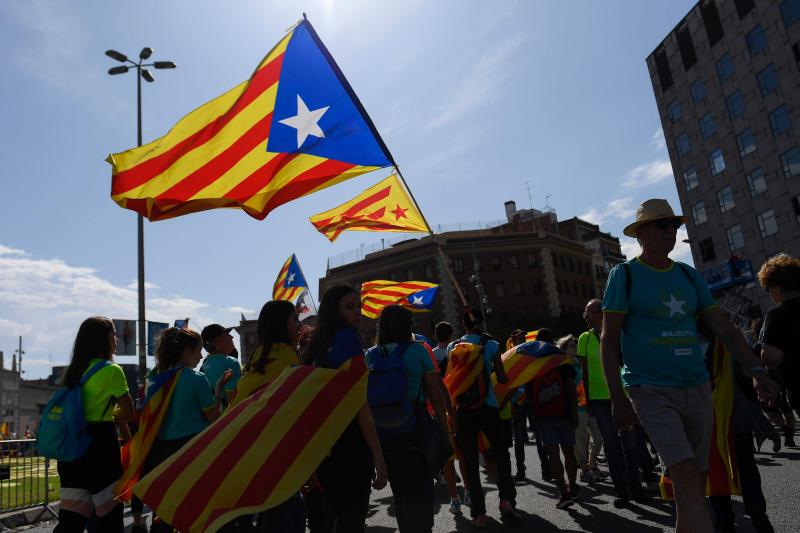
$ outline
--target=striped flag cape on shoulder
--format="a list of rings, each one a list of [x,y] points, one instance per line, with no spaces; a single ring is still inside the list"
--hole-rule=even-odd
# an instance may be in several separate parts
[[[283,502],[296,492],[309,478],[366,400],[367,370],[362,358],[355,357],[336,370],[304,366],[286,369],[267,387],[260,389],[228,411],[175,454],[144,477],[133,491],[166,522],[179,531],[188,532],[215,531],[237,516],[262,512]]]
[[[454,406],[458,397],[465,393],[480,376],[484,370],[483,351],[483,346],[466,342],[458,342],[449,353],[448,358],[447,371],[443,380]]]
[[[503,384],[496,381],[496,377],[493,375],[494,389],[498,402],[498,406],[503,406],[513,395],[518,388],[562,365],[572,364],[573,360],[554,345],[540,341],[530,341],[513,347],[501,356],[508,381]]]
[[[123,465],[124,471],[122,476],[115,487],[115,494],[117,499],[127,501],[131,498],[133,487],[139,480],[146,459],[158,434],[160,428],[169,407],[172,396],[181,373],[182,367],[176,367],[166,372],[149,376],[144,407],[139,419],[139,427],[132,439],[122,448]]]

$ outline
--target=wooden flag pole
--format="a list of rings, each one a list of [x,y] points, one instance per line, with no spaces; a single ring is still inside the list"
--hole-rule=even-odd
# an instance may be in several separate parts
[[[448,259],[441,248],[430,226],[413,193],[407,183],[398,166],[395,163],[395,169],[405,188],[412,200],[417,210],[421,215],[431,237],[435,247],[454,286],[463,306],[466,307],[469,305],[451,268]]]

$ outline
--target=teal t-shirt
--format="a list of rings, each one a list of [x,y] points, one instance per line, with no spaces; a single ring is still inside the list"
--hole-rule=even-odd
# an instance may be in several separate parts
[[[204,430],[209,425],[203,413],[215,405],[212,391],[204,374],[187,368],[183,368],[172,396],[171,401],[158,435],[159,440],[171,440],[197,434]]]
[[[483,351],[484,361],[484,368],[490,375],[493,371],[493,359],[499,348],[499,342],[490,339],[486,344]],[[450,343],[447,348],[448,357],[455,345],[460,342],[468,342],[472,344],[479,344],[481,339],[480,334],[468,334],[457,340]],[[497,400],[492,386],[488,387],[485,404],[492,407],[498,407]]]
[[[610,273],[602,306],[604,312],[627,314],[621,334],[621,349],[624,362],[622,377],[624,385],[631,386],[645,384],[678,387],[688,387],[702,384],[709,378],[698,338],[696,317],[700,313],[716,305],[705,282],[695,269],[686,265],[680,266],[673,261],[668,268],[661,270],[653,268],[636,258],[628,260],[631,278],[630,298],[627,297],[626,274],[622,265],[615,266]]]
[[[411,342],[401,356],[403,362],[407,385],[407,395],[410,401],[424,401],[425,397],[424,390],[422,390],[422,383],[424,374],[437,372],[426,349],[419,342]],[[396,348],[397,343],[391,343],[382,345],[388,355]],[[375,353],[374,349],[367,352],[365,359],[368,366],[370,363],[370,356]]]
[[[233,376],[224,386],[224,391],[235,391],[237,383],[241,375],[241,366],[238,360],[232,357],[222,354],[213,354],[206,357],[201,366],[200,370],[206,377],[213,393],[216,389],[216,384],[226,370],[231,369],[233,372]]]

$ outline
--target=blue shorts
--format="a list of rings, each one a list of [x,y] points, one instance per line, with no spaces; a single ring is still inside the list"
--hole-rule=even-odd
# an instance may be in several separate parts
[[[571,418],[559,418],[557,419],[535,419],[536,427],[542,440],[542,445],[558,445],[575,446],[575,428]]]

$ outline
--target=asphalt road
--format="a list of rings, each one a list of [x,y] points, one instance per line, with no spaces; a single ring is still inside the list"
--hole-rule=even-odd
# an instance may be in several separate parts
[[[520,531],[542,533],[557,532],[582,532],[614,533],[635,532],[650,533],[673,530],[674,514],[672,505],[654,497],[649,504],[631,504],[626,510],[613,508],[613,488],[606,482],[583,486],[580,502],[564,511],[555,508],[557,490],[554,485],[540,481],[540,467],[534,445],[529,445],[526,449],[526,463],[529,480],[524,483],[517,483],[518,509],[525,515],[519,526],[507,526],[499,522],[498,501],[496,487],[484,482],[490,527],[482,531]],[[762,485],[768,504],[768,513],[777,533],[800,532],[800,519],[797,515],[800,504],[800,448],[787,448],[776,454],[770,452],[756,454],[762,478]],[[391,491],[387,489],[373,493],[367,529],[368,533],[387,533],[396,531]],[[468,532],[477,531],[470,525],[468,508],[464,507],[464,515],[458,518],[448,512],[449,499],[445,486],[437,486],[437,503],[434,531],[438,533],[460,531]],[[734,507],[737,517],[737,532],[745,533],[754,531],[750,522],[744,515],[740,498],[734,498]],[[29,533],[51,532],[55,524],[51,522],[14,530]],[[772,449],[768,442],[763,449]]]

